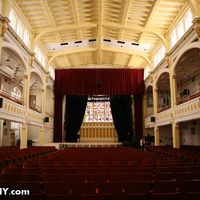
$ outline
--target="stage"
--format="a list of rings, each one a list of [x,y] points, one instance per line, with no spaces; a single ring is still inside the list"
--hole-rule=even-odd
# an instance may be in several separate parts
[[[71,143],[64,142],[62,143],[47,143],[42,146],[55,146],[55,148],[60,149],[62,149],[70,147],[89,147],[87,148],[96,147],[118,147],[122,146],[122,143],[117,143],[119,142],[113,143],[81,143],[83,142]]]

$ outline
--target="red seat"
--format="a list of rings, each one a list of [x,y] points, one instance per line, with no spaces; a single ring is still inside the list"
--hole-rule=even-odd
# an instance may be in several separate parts
[[[70,190],[69,184],[65,183],[55,182],[44,182],[43,184],[44,190],[46,194],[69,194],[69,190]]]
[[[154,174],[153,178],[156,182],[157,179],[157,181],[161,180],[165,181],[164,180],[168,181],[166,180],[171,180],[171,181],[175,179],[174,173],[168,172],[170,173],[166,172],[168,173],[164,172],[162,173],[155,173],[155,176]]]
[[[80,199],[80,195],[74,194],[48,194],[47,192],[46,196],[46,200],[66,200],[64,199],[69,200],[79,200]]]
[[[19,177],[19,181],[22,182],[40,182],[40,176],[36,174],[21,174]]]
[[[114,194],[123,193],[125,192],[124,185],[123,183],[119,182],[111,182],[109,183],[99,183],[98,185],[99,193],[102,194]]]
[[[180,200],[199,200],[200,198],[200,192],[190,192],[186,193],[182,195],[182,199]]]
[[[98,193],[97,184],[95,183],[84,183],[76,182],[78,183],[73,182],[75,183],[71,183],[69,187],[69,193],[72,194],[93,194]]]
[[[124,188],[126,193],[132,194],[141,193],[148,193],[151,187],[150,181],[130,181],[125,183],[125,188]]]
[[[95,200],[93,199],[98,200],[115,200],[115,197],[114,199],[112,194],[82,194],[80,197],[81,200]]]
[[[112,196],[114,197],[113,200],[148,200],[149,198],[148,194],[144,193],[140,193],[136,194],[118,194]]]
[[[177,183],[174,181],[155,181],[153,184],[153,192],[156,193],[176,193],[178,189]]]
[[[181,198],[180,193],[152,193],[152,199],[150,200],[180,200]],[[189,198],[188,200],[190,200]]]
[[[181,193],[194,192],[200,192],[200,180],[182,180],[184,181],[179,181],[178,183],[180,190]]]

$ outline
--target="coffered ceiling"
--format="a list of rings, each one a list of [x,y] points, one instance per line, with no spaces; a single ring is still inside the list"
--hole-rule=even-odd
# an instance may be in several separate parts
[[[164,37],[171,24],[186,4],[186,0],[16,0],[17,6],[25,16],[35,34],[35,44],[40,41],[46,50],[52,61],[53,66],[57,68],[94,67],[94,66],[107,67],[145,67],[151,51],[160,40],[159,36]]]

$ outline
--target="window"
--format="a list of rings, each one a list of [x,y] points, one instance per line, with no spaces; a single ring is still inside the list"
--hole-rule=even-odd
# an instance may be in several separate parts
[[[29,45],[30,35],[28,31],[25,27],[25,26],[20,19],[16,14],[14,10],[12,9],[11,8],[9,15],[10,25],[12,28],[17,34],[25,44],[29,47]]]
[[[185,27],[187,31],[192,25],[192,19],[193,21],[192,16],[191,10],[190,10],[186,13],[185,20]]]
[[[53,67],[51,65],[49,68],[49,72],[50,76],[54,79],[52,80],[55,80],[55,71]]]
[[[146,66],[148,67],[145,67],[144,72],[144,79],[149,75],[150,71],[150,66]]]
[[[21,99],[22,95],[20,90],[18,89],[20,88],[14,87],[11,92],[11,97],[13,97],[17,99]]]
[[[171,45],[174,46],[177,42],[176,30],[173,30],[171,34]]]
[[[184,34],[185,32],[184,29],[184,25],[182,20],[178,25],[177,30],[178,41]]]
[[[156,67],[165,56],[165,51],[166,53],[165,48],[163,44],[158,50],[154,57],[154,67]]]
[[[85,117],[85,122],[111,122],[113,121],[111,111],[109,99],[110,98],[106,97],[103,102],[101,98],[98,97],[98,96],[94,98],[89,96],[88,101],[86,108]],[[101,99],[101,101],[99,100]]]
[[[20,21],[17,22],[17,27],[16,31],[19,36],[21,37],[22,35],[22,29],[23,29],[22,25]]]
[[[28,47],[29,43],[29,34],[27,30],[25,30],[24,33],[24,38],[23,36],[24,40],[24,42]]]
[[[17,24],[16,17],[16,16],[13,9],[11,9],[9,15],[10,25],[15,31],[16,29]]]
[[[180,21],[176,27],[175,27],[171,33],[171,46],[172,48],[185,33],[192,25],[192,15],[191,10],[189,10]]]
[[[39,62],[40,62],[43,67],[45,67],[45,63],[46,65],[45,61],[45,57],[41,50],[37,45],[34,50],[34,51],[36,55],[35,57],[36,57]]]

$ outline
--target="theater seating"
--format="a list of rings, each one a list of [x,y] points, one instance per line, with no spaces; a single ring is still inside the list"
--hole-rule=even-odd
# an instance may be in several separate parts
[[[0,178],[0,186],[16,189],[21,189],[25,188],[31,192],[30,196],[16,197],[10,196],[5,198],[12,199],[35,199],[40,200],[78,199],[83,200],[97,199],[105,200],[103,199],[126,200],[130,199],[139,200],[184,200],[186,199],[195,200],[200,197],[200,178],[198,170],[199,162],[192,160],[186,160],[178,156],[174,157],[174,154],[169,153],[169,148],[167,148],[167,154],[163,154],[163,147],[161,153],[153,150],[149,152],[145,152],[129,147],[97,147],[87,148],[81,147],[75,148],[71,147],[63,150],[48,149],[47,154],[43,148],[32,148],[34,156],[21,160],[20,163],[5,164],[1,171]],[[31,150],[27,151],[31,156]],[[40,149],[43,153],[39,153]]]

